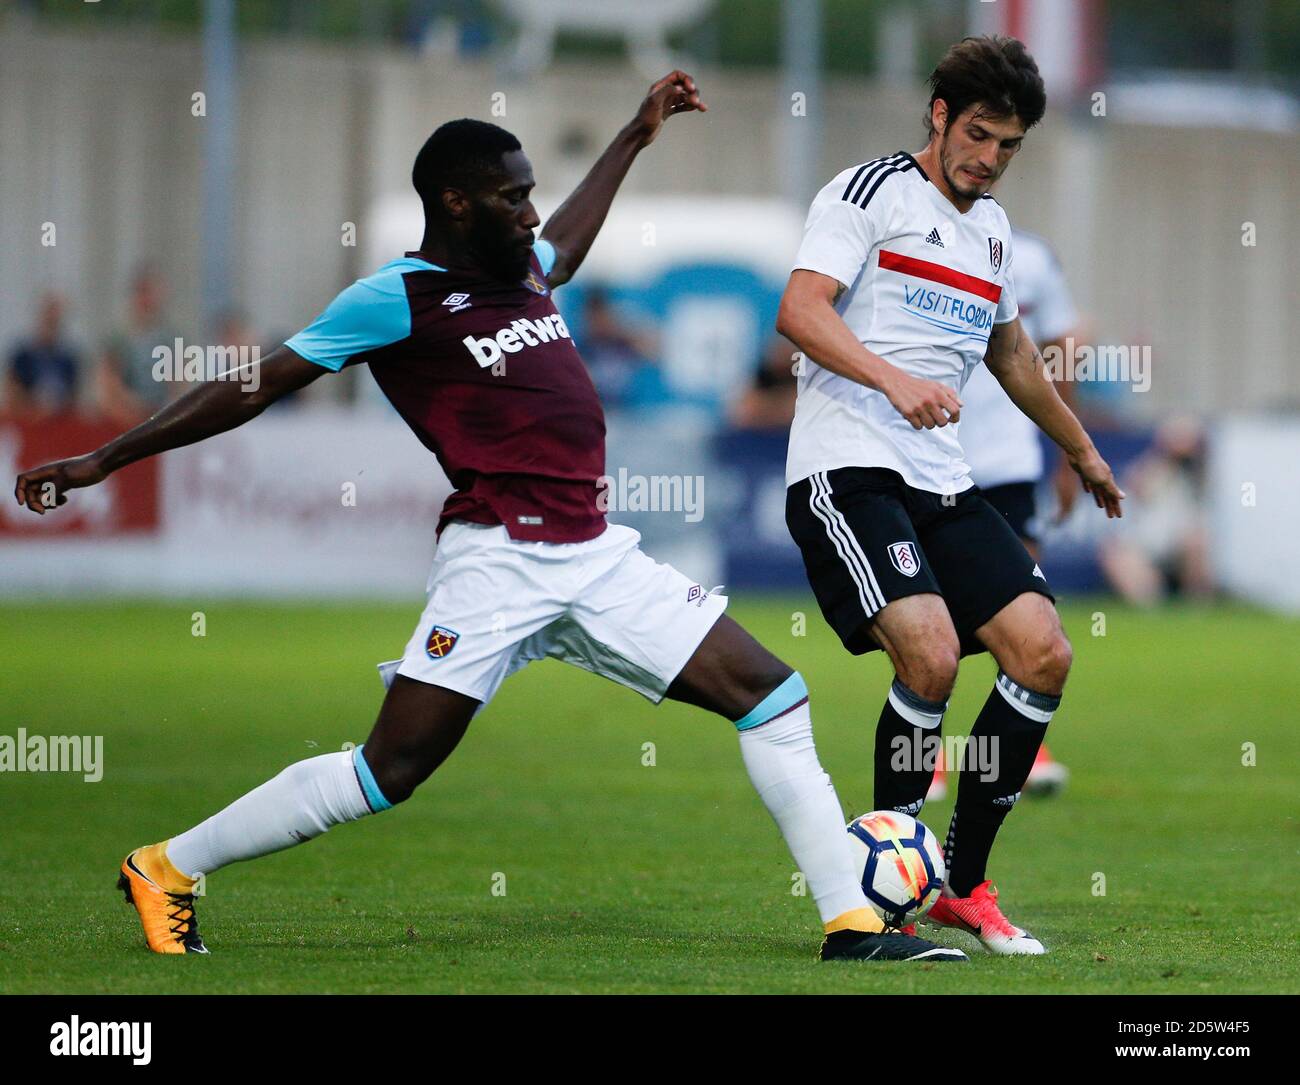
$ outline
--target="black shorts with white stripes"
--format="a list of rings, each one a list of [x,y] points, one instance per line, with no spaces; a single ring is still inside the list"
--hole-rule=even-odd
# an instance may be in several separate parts
[[[947,496],[909,487],[897,472],[881,468],[846,467],[817,473],[787,489],[786,523],[802,554],[809,581],[824,616],[851,653],[860,654],[880,648],[869,632],[875,614],[891,601],[920,593],[938,593],[945,599],[965,655],[985,651],[973,632],[1019,595],[1030,591],[1054,598],[1043,575],[1005,519],[974,488]]]

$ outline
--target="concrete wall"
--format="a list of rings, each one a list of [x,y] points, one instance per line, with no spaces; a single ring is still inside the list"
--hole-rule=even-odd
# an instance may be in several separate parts
[[[1300,137],[1260,133],[1143,127],[1050,113],[1042,130],[1033,134],[998,192],[1013,221],[1052,239],[1103,342],[1153,345],[1152,393],[1131,398],[1138,415],[1178,407],[1205,409],[1300,404],[1300,370],[1288,347],[1300,338],[1300,317],[1292,300],[1300,235]],[[339,238],[343,222],[364,223],[371,200],[406,185],[413,153],[436,123],[465,114],[490,119],[494,93],[504,93],[505,123],[523,139],[543,189],[561,192],[574,182],[638,102],[642,81],[621,64],[556,68],[530,84],[510,84],[488,63],[469,65],[386,50],[327,48],[263,41],[242,48],[236,254],[238,299],[263,334],[291,332],[311,318],[343,283],[368,270]],[[198,338],[202,124],[190,111],[191,93],[204,88],[200,54],[195,40],[128,35],[94,37],[35,33],[10,24],[0,37],[0,346],[26,329],[37,292],[52,284],[75,296],[73,331],[85,342],[96,342],[119,317],[130,270],[143,257],[158,261],[172,284],[174,316],[182,331]],[[711,114],[677,120],[629,177],[628,191],[763,195],[782,192],[782,137],[789,107],[774,77],[698,72]],[[821,177],[864,159],[921,145],[922,92],[834,80],[826,85]],[[57,247],[41,246],[41,224],[57,224]],[[1242,224],[1256,222],[1257,246],[1242,247]]]

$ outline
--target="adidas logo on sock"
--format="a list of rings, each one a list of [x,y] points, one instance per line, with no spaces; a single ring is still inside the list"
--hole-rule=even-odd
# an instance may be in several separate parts
[[[937,229],[933,227],[926,239],[927,243],[935,245],[939,247],[945,247]]]

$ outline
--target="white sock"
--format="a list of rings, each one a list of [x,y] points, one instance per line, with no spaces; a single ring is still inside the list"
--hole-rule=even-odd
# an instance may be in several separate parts
[[[824,924],[847,912],[870,907],[860,883],[842,809],[830,778],[820,764],[814,745],[809,704],[806,700],[765,723],[755,724],[739,732],[741,751],[750,779],[779,828],[813,896]]]
[[[335,824],[355,820],[373,812],[366,796],[371,793],[375,811],[389,808],[376,786],[358,749],[322,755],[289,765],[281,773],[191,829],[169,840],[166,856],[181,872],[190,877],[213,872],[231,863],[279,851],[318,836]]]

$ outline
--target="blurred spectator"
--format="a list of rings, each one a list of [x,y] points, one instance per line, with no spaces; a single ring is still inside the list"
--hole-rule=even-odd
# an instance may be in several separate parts
[[[794,418],[797,387],[795,360],[798,352],[794,344],[782,336],[774,336],[769,341],[751,385],[734,404],[730,412],[730,420],[733,426],[744,429],[788,429]]]
[[[586,291],[583,311],[581,352],[601,399],[607,408],[641,410],[674,402],[673,394],[664,381],[660,370],[651,357],[652,348],[648,341],[628,326],[618,315],[603,288],[594,285]]]
[[[166,291],[161,278],[152,268],[146,267],[138,271],[132,283],[126,324],[111,336],[105,347],[99,368],[99,393],[101,410],[111,419],[125,426],[139,422],[165,404],[173,395],[173,385],[168,382],[154,380],[155,350],[160,346],[172,347],[176,337],[164,314]]]
[[[1152,449],[1136,461],[1120,481],[1129,498],[1114,534],[1103,543],[1100,555],[1102,568],[1112,588],[1127,601],[1142,606],[1156,605],[1172,594],[1204,599],[1215,592],[1208,559],[1208,533],[1204,518],[1204,434],[1195,419],[1181,418],[1168,421],[1159,428]]]
[[[63,336],[64,302],[57,293],[49,292],[40,299],[33,337],[18,344],[11,355],[5,378],[5,413],[30,418],[69,411],[75,408],[80,378],[80,358]]]

